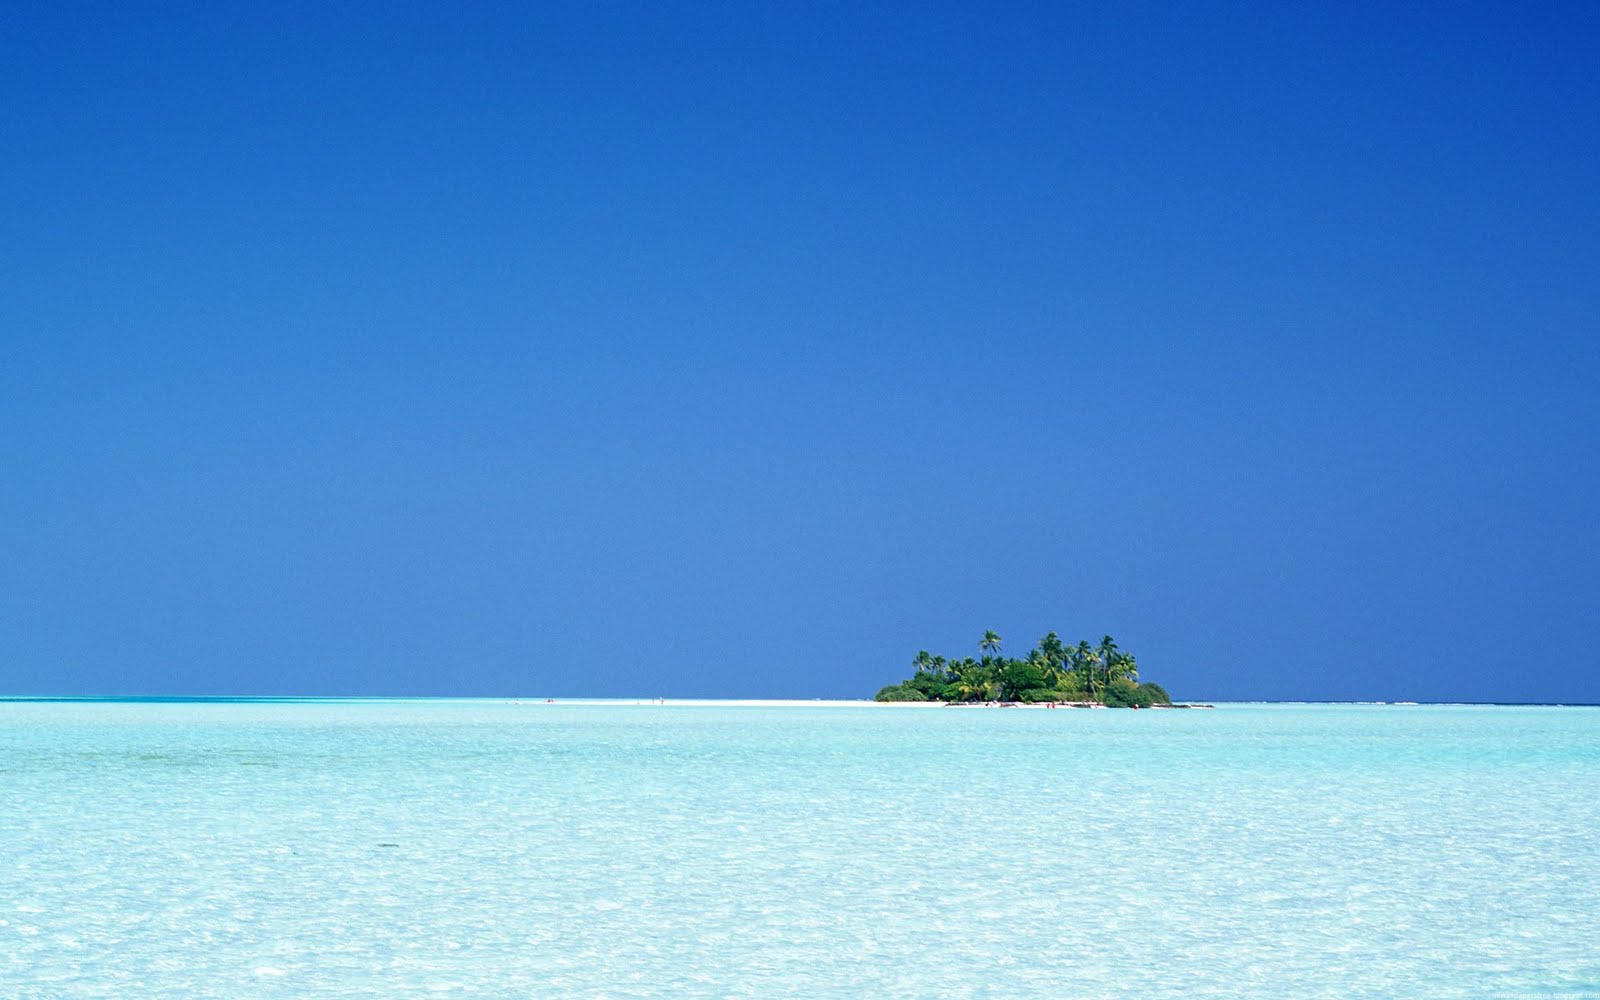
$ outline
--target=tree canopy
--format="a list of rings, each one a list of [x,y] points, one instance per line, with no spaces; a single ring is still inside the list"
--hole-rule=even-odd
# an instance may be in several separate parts
[[[979,657],[946,658],[921,649],[912,659],[912,677],[878,691],[875,701],[985,702],[989,701],[1097,703],[1115,707],[1143,707],[1172,704],[1167,692],[1159,684],[1139,681],[1136,657],[1120,648],[1110,635],[1103,635],[1098,645],[1083,641],[1068,647],[1053,630],[1021,659],[1001,656],[1003,638],[992,630],[986,630],[978,646]]]

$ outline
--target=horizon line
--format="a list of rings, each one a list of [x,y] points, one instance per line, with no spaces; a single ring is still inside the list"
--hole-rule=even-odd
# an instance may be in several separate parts
[[[751,703],[773,705],[879,705],[871,698],[816,697],[806,698],[759,697],[498,695],[272,694],[229,695],[221,694],[156,694],[22,695],[0,694],[0,703],[172,703],[294,703],[382,701],[478,701],[522,704],[621,703],[665,705],[691,703]],[[1392,707],[1600,707],[1600,703],[1572,701],[1515,701],[1334,699],[1182,699],[1174,704],[1381,706]],[[944,702],[896,703],[903,706],[943,706]]]

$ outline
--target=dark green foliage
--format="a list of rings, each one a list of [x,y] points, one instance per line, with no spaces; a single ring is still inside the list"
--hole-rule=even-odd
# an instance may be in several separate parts
[[[905,683],[883,687],[875,696],[873,700],[881,702],[924,702],[930,700],[927,695]]]
[[[1118,678],[1109,683],[1102,692],[1104,703],[1112,707],[1148,707],[1154,703],[1154,698],[1151,692],[1141,689],[1140,685],[1124,678]]]
[[[1106,705],[1120,707],[1150,707],[1154,705],[1171,704],[1171,700],[1164,688],[1152,682],[1138,683],[1119,678],[1112,681],[1104,691]]]
[[[1002,697],[1006,700],[1024,700],[1020,697],[1023,692],[1045,688],[1045,677],[1043,669],[1037,664],[1024,660],[1009,660],[999,671]]]
[[[1169,705],[1172,703],[1169,695],[1165,688],[1154,682],[1143,682],[1138,686],[1149,693],[1153,699],[1153,704]]]
[[[981,657],[944,658],[921,650],[913,660],[913,677],[879,691],[876,701],[982,702],[997,699],[1016,702],[1095,701],[1120,708],[1171,704],[1167,691],[1158,684],[1138,682],[1138,666],[1133,656],[1122,650],[1108,634],[1095,647],[1084,641],[1069,647],[1052,631],[1022,660],[999,655],[1003,640],[994,631],[986,631],[979,646]]]
[[[932,673],[919,671],[917,675],[902,684],[906,687],[912,689],[922,694],[924,700],[944,701],[953,699],[953,693],[949,690],[950,685],[939,676]]]
[[[1054,690],[1042,688],[1037,688],[1020,691],[1016,700],[1026,703],[1035,703],[1056,702],[1064,700],[1061,692]]]

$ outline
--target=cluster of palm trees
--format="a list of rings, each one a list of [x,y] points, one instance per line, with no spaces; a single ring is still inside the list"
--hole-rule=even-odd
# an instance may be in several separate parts
[[[1168,700],[1156,685],[1137,685],[1138,669],[1134,656],[1121,650],[1110,635],[1104,635],[1097,646],[1081,640],[1076,646],[1067,646],[1054,631],[1047,633],[1023,659],[1002,656],[1003,639],[993,630],[987,630],[979,644],[979,657],[944,658],[922,650],[912,660],[913,678],[879,692],[880,700],[1005,701],[1121,701],[1127,691],[1143,688],[1160,691],[1157,701]]]

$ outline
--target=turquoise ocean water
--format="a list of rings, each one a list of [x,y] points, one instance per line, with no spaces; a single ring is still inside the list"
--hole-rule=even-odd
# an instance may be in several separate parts
[[[1600,708],[1240,706],[1172,712],[510,703],[485,701],[311,701],[282,703],[0,702],[0,997],[596,996],[1371,997],[1600,997]]]

